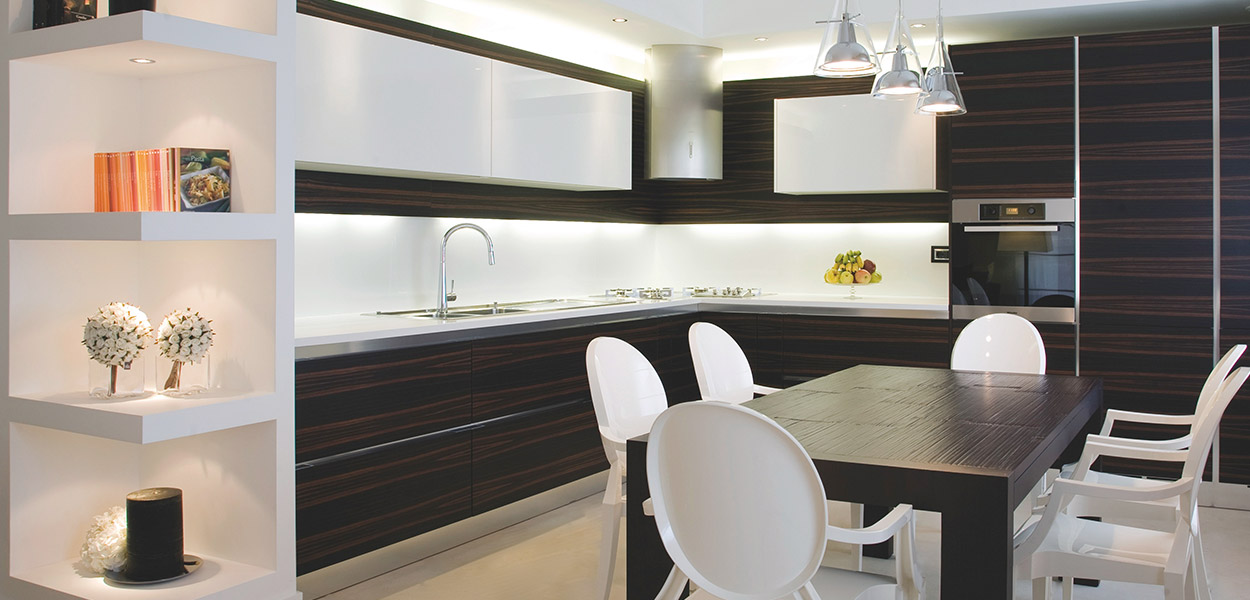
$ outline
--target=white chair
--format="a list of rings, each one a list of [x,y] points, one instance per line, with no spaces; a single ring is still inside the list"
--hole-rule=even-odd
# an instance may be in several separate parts
[[[1041,374],[1046,373],[1046,355],[1043,341],[1037,329],[1026,319],[1010,313],[996,313],[977,318],[966,326],[955,341],[951,357],[951,369],[958,370],[985,371],[1008,373]]]
[[[1064,576],[1064,600],[1072,598],[1072,578],[1081,577],[1163,585],[1166,600],[1195,597],[1209,600],[1210,594],[1202,551],[1197,506],[1198,486],[1224,411],[1250,374],[1250,368],[1240,368],[1221,383],[1219,390],[1195,424],[1189,450],[1172,450],[1122,446],[1098,442],[1088,442],[1072,479],[1057,479],[1053,485],[1051,497],[1039,523],[1017,534],[1017,563],[1034,584],[1034,600],[1049,598],[1049,577]],[[1129,486],[1086,480],[1089,464],[1101,456],[1184,463],[1180,479],[1173,481],[1134,479]],[[1113,522],[1118,518],[1144,517],[1159,519],[1164,526],[1155,528],[1129,526]],[[1101,522],[1078,518],[1084,516],[1103,517]]]
[[[705,322],[696,322],[690,327],[688,336],[692,359],[701,397],[705,400],[716,400],[738,404],[753,399],[755,394],[768,394],[779,389],[755,384],[749,363],[742,349],[730,335],[718,326]]]
[[[678,405],[665,411],[655,422],[648,443],[647,472],[652,504],[663,544],[675,565],[656,600],[676,600],[689,580],[698,586],[691,600],[775,600],[781,598],[809,600],[889,600],[922,598],[923,582],[915,560],[913,511],[909,505],[899,505],[879,522],[865,529],[845,529],[828,526],[824,486],[806,450],[786,431],[766,417],[743,406],[719,402],[698,402]],[[897,535],[896,580],[877,575],[819,567],[827,539],[856,544],[879,543]]]
[[[609,598],[613,578],[620,527],[625,501],[623,490],[627,439],[649,432],[653,420],[669,406],[661,380],[648,359],[628,343],[616,338],[598,337],[591,341],[586,351],[586,364],[591,394],[601,438],[610,468],[603,504],[602,540],[597,585],[603,599]]]

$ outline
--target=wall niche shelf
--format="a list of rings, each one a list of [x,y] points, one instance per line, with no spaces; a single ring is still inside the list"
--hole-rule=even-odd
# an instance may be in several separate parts
[[[163,600],[301,600],[295,586],[292,232],[293,228],[293,124],[295,0],[217,0],[197,3],[158,0],[157,12],[141,11],[31,31],[34,0],[8,0],[9,27],[1,34],[6,70],[4,155],[0,157],[5,243],[1,244],[0,342],[0,460],[10,467],[0,486],[0,567],[0,598],[119,600],[159,597]],[[155,343],[143,351],[147,394],[136,398],[100,399],[87,394],[88,357],[80,343],[84,321],[99,307],[113,301],[131,302],[144,310],[155,328],[170,310],[192,308],[214,322],[211,389],[185,398],[156,394]],[[207,563],[187,578],[154,586],[118,587],[74,569],[82,542],[93,517],[124,501],[128,492],[157,485],[184,489],[184,549]],[[222,148],[231,150],[231,213],[94,213],[94,153],[165,147]],[[134,64],[130,58],[155,58],[155,64]]]

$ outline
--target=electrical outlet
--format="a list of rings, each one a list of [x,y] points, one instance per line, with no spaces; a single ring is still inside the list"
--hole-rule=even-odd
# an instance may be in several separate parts
[[[931,246],[931,263],[950,263],[950,250],[949,246]]]

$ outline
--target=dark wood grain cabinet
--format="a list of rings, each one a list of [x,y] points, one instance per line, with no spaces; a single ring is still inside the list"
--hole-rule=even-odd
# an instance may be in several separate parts
[[[947,320],[859,318],[784,315],[781,319],[781,344],[783,360],[782,385],[789,386],[865,363],[885,365],[949,368],[949,325]]]
[[[315,467],[296,470],[297,572],[301,575],[469,517],[472,513],[471,494],[471,433],[460,432],[382,448],[375,452]]]
[[[958,79],[968,110],[966,114],[950,120],[950,190],[952,198],[1046,198],[1073,197],[1075,193],[1076,106],[1075,101],[1075,40],[1071,37],[964,45],[951,47],[951,61],[960,74]]]

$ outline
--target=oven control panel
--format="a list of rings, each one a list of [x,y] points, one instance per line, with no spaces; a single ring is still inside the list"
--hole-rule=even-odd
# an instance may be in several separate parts
[[[1000,204],[984,203],[979,205],[979,218],[983,221],[996,221],[1035,220],[1042,221],[1046,220],[1046,203],[1006,203]]]

